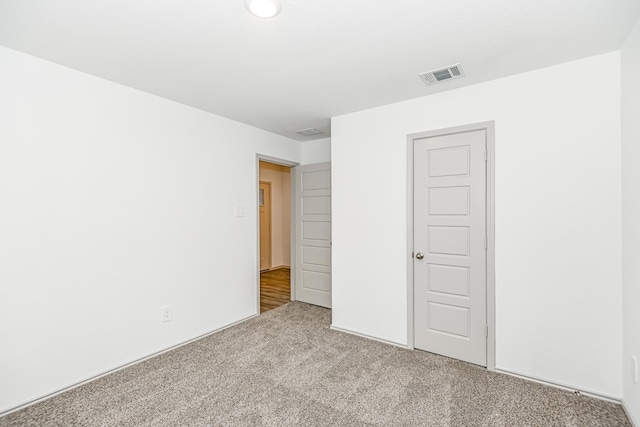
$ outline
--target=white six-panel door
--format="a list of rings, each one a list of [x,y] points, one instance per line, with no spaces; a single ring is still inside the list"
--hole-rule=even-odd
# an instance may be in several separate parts
[[[430,137],[414,140],[414,342],[416,348],[455,358],[483,366],[487,365],[486,246],[486,129],[440,136]]]
[[[330,163],[317,164],[300,166],[295,168],[296,201],[295,230],[296,239],[295,246],[295,300],[324,307],[331,308],[331,173]]]

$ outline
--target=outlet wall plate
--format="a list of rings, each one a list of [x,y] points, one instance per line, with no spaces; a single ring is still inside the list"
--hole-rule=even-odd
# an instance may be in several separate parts
[[[162,322],[168,322],[172,320],[173,318],[173,310],[172,306],[169,305],[162,308]]]

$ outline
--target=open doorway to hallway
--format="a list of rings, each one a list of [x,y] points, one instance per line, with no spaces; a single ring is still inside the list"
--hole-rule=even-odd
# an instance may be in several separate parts
[[[291,257],[291,167],[260,161],[259,166],[259,207],[260,291],[260,313],[264,312],[287,303],[291,300],[291,267],[290,263]]]

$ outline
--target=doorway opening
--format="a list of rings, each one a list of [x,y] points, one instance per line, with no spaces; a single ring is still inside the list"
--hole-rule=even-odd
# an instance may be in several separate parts
[[[260,313],[276,308],[291,301],[291,167],[265,161],[259,159],[259,201],[259,247],[260,303]]]

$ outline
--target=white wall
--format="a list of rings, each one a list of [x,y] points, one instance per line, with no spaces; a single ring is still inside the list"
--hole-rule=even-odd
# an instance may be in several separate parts
[[[640,19],[634,27],[622,49],[622,273],[623,295],[623,336],[624,342],[622,375],[624,387],[624,400],[628,411],[634,419],[636,425],[640,425],[640,385],[634,382],[631,372],[631,355],[635,356],[640,364],[640,197]]]
[[[266,181],[271,183],[271,261],[272,267],[290,266],[291,254],[290,250],[291,244],[291,222],[290,218],[291,208],[291,168],[270,163],[260,162],[260,181]]]
[[[303,142],[301,146],[301,165],[311,164],[322,163],[331,161],[331,138],[325,138],[316,140]]]
[[[497,368],[609,396],[621,398],[621,286],[620,53],[611,53],[456,90],[332,118],[333,236],[333,324],[337,327],[403,344],[407,343],[407,134],[492,120],[496,120],[496,240]]]
[[[295,162],[300,161],[300,143],[279,136],[0,47],[0,334],[0,412],[100,373],[255,314],[257,282],[256,152]],[[174,306],[174,321],[161,324],[161,306]],[[234,218],[235,204],[246,205],[246,217]]]

